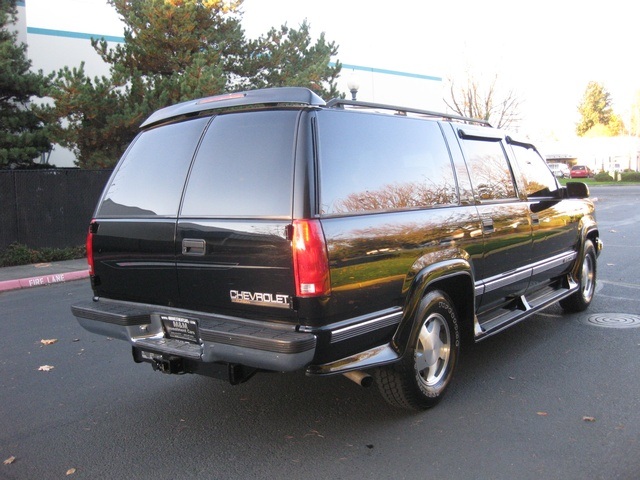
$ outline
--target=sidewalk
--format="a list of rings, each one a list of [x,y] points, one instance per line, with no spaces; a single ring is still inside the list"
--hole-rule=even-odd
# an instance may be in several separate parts
[[[88,267],[86,259],[81,259],[46,263],[0,268],[0,292],[25,288],[31,288],[80,279],[88,277]]]

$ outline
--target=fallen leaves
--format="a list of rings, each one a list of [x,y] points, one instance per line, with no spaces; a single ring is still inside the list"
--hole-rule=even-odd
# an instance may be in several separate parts
[[[52,345],[58,342],[58,339],[41,339],[39,343],[43,346],[47,346]],[[43,365],[38,368],[38,371],[48,372],[54,369],[54,366],[48,365]]]
[[[3,461],[3,465],[9,465],[15,463],[16,459],[16,457],[14,456],[10,456],[10,457],[6,459]],[[68,476],[72,475],[76,473],[76,468],[69,468],[66,472],[66,476]]]
[[[595,422],[596,420],[596,418],[592,416],[588,416],[584,415],[586,416],[582,416],[582,421],[587,422]],[[549,414],[547,412],[543,411],[540,411],[536,412],[537,415],[543,417],[547,417]]]

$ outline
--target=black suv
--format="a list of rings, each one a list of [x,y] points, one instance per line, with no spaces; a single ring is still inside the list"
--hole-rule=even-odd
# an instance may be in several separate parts
[[[399,406],[420,409],[437,404],[450,383],[463,339],[482,340],[558,301],[566,311],[582,311],[590,305],[595,291],[596,259],[602,247],[588,189],[582,182],[560,186],[533,145],[476,120],[433,112],[337,99],[327,103],[306,88],[275,88],[204,98],[161,109],[146,120],[109,180],[90,225],[87,246],[94,299],[72,306],[73,313],[86,330],[131,342],[134,360],[166,373],[198,373],[241,383],[257,372],[305,370],[308,375],[343,374],[365,386],[375,379],[386,401]]]

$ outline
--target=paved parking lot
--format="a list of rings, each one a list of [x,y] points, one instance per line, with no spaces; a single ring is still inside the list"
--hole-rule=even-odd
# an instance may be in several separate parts
[[[592,309],[580,315],[563,315],[558,306],[464,351],[453,385],[443,402],[431,411],[413,413],[388,407],[374,388],[364,390],[342,377],[317,379],[298,374],[263,374],[236,388],[206,377],[160,375],[146,365],[133,364],[128,344],[91,334],[80,328],[68,309],[72,303],[92,295],[86,280],[0,293],[0,460],[14,458],[8,465],[0,464],[0,478],[14,479],[53,478],[119,478],[140,479],[181,478],[245,479],[249,478],[370,479],[390,478],[505,479],[637,479],[640,468],[640,272],[640,190],[628,187],[592,188],[592,195],[598,198],[598,217],[605,248],[599,262],[599,283]]]

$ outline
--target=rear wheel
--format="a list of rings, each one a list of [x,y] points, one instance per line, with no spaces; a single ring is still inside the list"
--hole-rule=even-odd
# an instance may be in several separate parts
[[[578,312],[586,310],[591,303],[595,292],[596,282],[596,253],[594,245],[592,241],[588,240],[585,243],[581,267],[578,279],[579,285],[579,289],[570,296],[560,301],[561,307],[568,312]]]
[[[419,410],[429,408],[437,404],[443,396],[452,378],[459,354],[460,338],[457,316],[450,300],[443,291],[431,291],[423,298],[416,314],[412,331],[406,353],[400,362],[391,366],[377,369],[374,373],[380,392],[388,403],[399,407]]]

